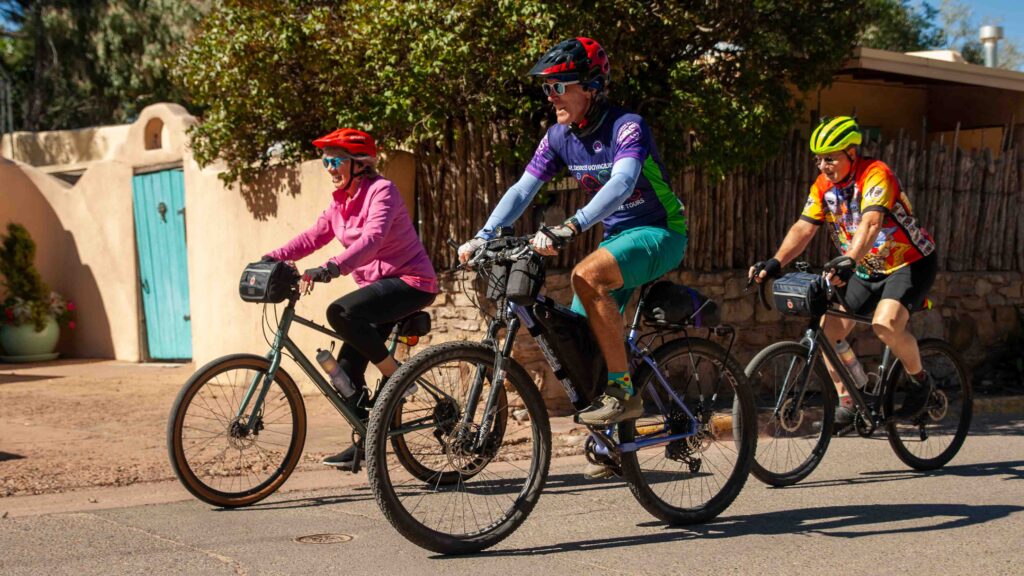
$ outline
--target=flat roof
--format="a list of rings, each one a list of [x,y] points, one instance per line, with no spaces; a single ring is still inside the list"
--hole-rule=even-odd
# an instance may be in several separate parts
[[[870,78],[907,83],[926,84],[947,84],[986,87],[1020,92],[1024,92],[1024,72],[992,68],[966,63],[944,61],[926,57],[869,48],[859,47],[854,50],[852,57],[845,62],[839,74],[850,74],[857,78]]]

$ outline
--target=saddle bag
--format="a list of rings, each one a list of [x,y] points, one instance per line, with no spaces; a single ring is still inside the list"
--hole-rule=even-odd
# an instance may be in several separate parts
[[[814,317],[823,315],[828,307],[828,297],[827,290],[820,275],[801,272],[791,272],[776,279],[771,286],[773,303],[777,310],[785,314]]]
[[[248,264],[245,268],[241,277],[239,287],[239,295],[243,301],[257,303],[278,303],[287,299],[296,286],[299,275],[296,269],[288,263],[281,261],[268,262],[261,261]]]
[[[663,280],[653,285],[645,296],[641,313],[647,321],[657,323],[691,325],[699,328],[718,326],[721,322],[720,311],[717,303],[693,288]]]

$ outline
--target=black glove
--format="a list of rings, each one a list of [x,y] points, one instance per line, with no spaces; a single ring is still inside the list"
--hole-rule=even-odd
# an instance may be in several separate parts
[[[268,255],[265,255],[261,257],[260,262],[268,262],[266,263],[278,262],[279,260],[275,258]]]
[[[754,271],[753,277],[756,278],[763,270],[766,274],[766,278],[776,278],[780,275],[782,268],[780,261],[774,257],[766,261],[759,261],[753,265]]]
[[[842,255],[831,260],[825,264],[824,269],[825,273],[832,272],[843,282],[847,282],[853,275],[856,267],[856,262],[850,256]]]
[[[303,274],[303,280],[309,282],[329,283],[331,280],[340,276],[340,270],[334,262],[329,262],[326,266],[307,269]]]

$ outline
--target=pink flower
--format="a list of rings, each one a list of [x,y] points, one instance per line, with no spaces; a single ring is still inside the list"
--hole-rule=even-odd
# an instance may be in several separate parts
[[[73,321],[69,321],[68,325],[69,329],[74,330],[76,326],[76,323]]]
[[[75,304],[73,302],[69,301],[67,303],[67,310],[70,311],[74,311],[76,308]]]

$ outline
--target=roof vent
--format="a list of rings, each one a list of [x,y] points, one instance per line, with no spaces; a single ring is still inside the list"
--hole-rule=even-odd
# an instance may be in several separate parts
[[[1004,36],[1002,26],[992,26],[988,25],[981,27],[979,32],[981,41],[984,47],[984,64],[986,67],[993,68],[997,67],[998,63],[997,44]]]

